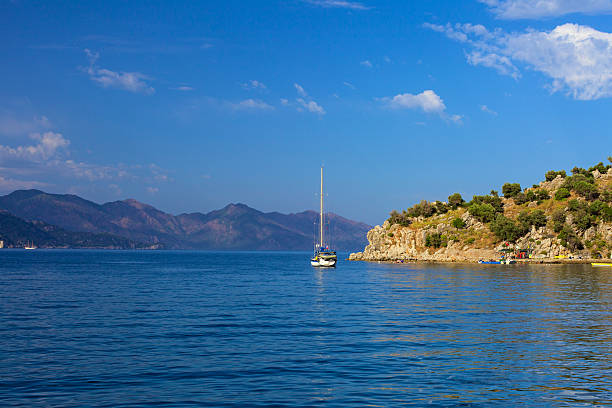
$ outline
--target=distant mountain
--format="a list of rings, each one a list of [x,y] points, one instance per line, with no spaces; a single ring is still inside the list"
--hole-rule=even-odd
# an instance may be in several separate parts
[[[129,239],[108,234],[97,234],[86,232],[75,232],[67,231],[59,227],[47,224],[41,221],[26,221],[11,214],[3,210],[0,210],[0,240],[4,241],[4,247],[22,247],[29,242],[39,247],[48,248],[95,248],[118,249],[135,249],[150,248],[151,246],[136,242]]]
[[[0,196],[0,208],[27,220],[38,220],[72,231],[111,234],[150,244],[161,244],[168,248],[223,250],[307,250],[312,248],[315,234],[314,223],[319,215],[311,210],[295,214],[264,213],[242,204],[230,204],[222,209],[205,214],[196,212],[174,216],[132,199],[112,202],[100,205],[74,195],[50,194],[37,190],[19,190],[5,196]],[[371,227],[363,223],[355,222],[334,214],[329,214],[332,243],[337,250],[354,250],[367,244],[366,233]]]

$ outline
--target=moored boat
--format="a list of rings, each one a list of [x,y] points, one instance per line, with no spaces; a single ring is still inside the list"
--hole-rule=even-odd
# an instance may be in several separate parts
[[[612,263],[591,263],[592,266],[603,267],[612,267]]]
[[[323,185],[323,167],[321,167],[320,201],[319,226],[319,242],[315,244],[314,253],[311,259],[311,265],[317,267],[335,267],[337,262],[337,256],[335,251],[330,249],[329,245],[324,242],[324,226]]]

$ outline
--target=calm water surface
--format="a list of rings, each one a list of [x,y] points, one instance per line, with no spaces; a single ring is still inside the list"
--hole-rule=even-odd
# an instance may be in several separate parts
[[[610,406],[612,402],[612,270],[587,266],[559,266],[395,265],[341,262],[335,270],[320,270],[310,267],[307,253],[250,253],[79,251],[0,251],[0,256],[0,405],[51,406],[352,406]]]

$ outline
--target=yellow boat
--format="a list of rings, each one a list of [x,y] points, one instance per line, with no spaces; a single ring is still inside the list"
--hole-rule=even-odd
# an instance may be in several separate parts
[[[612,263],[591,263],[592,266],[599,266],[608,267],[612,267]]]

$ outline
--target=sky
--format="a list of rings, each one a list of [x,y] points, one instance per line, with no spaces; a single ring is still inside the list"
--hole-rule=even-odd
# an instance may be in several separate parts
[[[0,0],[0,194],[31,187],[54,193],[72,193],[100,203],[133,197],[169,213],[207,212],[239,201],[262,211],[297,212],[318,207],[319,167],[325,165],[326,208],[347,218],[380,225],[392,209],[402,210],[421,200],[443,200],[456,191],[466,198],[498,189],[506,182],[518,182],[524,187],[540,182],[547,170],[590,166],[612,155],[612,0],[359,0],[233,0],[194,2],[91,1],[87,2]]]

